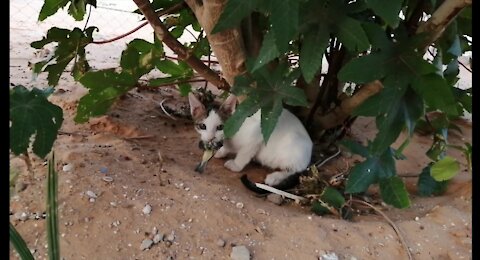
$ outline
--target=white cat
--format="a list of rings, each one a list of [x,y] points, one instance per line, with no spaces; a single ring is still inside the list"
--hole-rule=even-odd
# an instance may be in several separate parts
[[[232,138],[224,139],[223,128],[224,121],[234,112],[237,101],[236,96],[230,95],[224,103],[219,107],[214,107],[209,110],[191,93],[189,95],[190,110],[195,123],[195,129],[200,134],[202,142],[220,144],[223,142],[223,146],[215,153],[215,158],[223,158],[230,154],[236,154],[235,158],[225,162],[224,166],[234,172],[240,172],[252,159],[263,165],[275,170],[277,170],[267,175],[265,182],[267,185],[274,186],[280,183],[288,177],[294,174],[305,170],[310,164],[313,144],[309,135],[299,119],[286,109],[283,109],[276,126],[266,144],[264,142],[260,127],[261,117],[261,112],[260,110],[245,120],[238,131]]]

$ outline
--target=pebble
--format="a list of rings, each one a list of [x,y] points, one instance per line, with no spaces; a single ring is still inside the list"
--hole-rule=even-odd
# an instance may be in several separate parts
[[[157,227],[153,227],[152,230],[152,234],[155,235],[159,232],[158,231]]]
[[[173,242],[175,238],[175,235],[173,231],[166,237],[167,242],[168,241]]]
[[[28,214],[25,212],[18,212],[14,214],[14,218],[18,220],[25,221],[28,219]]]
[[[95,198],[91,198],[88,200],[92,203],[95,202]]]
[[[272,193],[267,196],[267,200],[277,205],[281,205],[282,204],[284,200],[282,196],[278,194],[277,194]]]
[[[233,260],[250,260],[250,253],[247,247],[243,246],[236,246],[232,248],[232,253],[231,251],[230,258]]]
[[[88,190],[86,193],[87,196],[91,198],[97,198],[97,195],[92,191]]]
[[[103,181],[108,182],[112,182],[113,180],[113,178],[108,176],[106,176],[102,178]]]
[[[320,256],[319,259],[320,260],[337,260],[339,259],[337,255],[333,252],[329,253],[326,253]]]
[[[150,205],[149,204],[145,204],[147,205],[143,208],[142,212],[146,215],[149,215],[151,213],[152,209]]]
[[[70,163],[65,165],[62,167],[62,170],[65,172],[70,172],[74,169],[74,165]]]
[[[238,202],[237,204],[236,202],[236,207],[240,209],[242,209],[244,206],[244,204],[240,202]]]
[[[226,243],[225,240],[221,239],[218,239],[216,243],[218,245],[216,246],[223,247],[224,247]]]
[[[155,234],[153,238],[153,243],[156,244],[163,240],[164,236],[163,234]]]
[[[140,246],[140,250],[145,250],[150,248],[154,242],[152,240],[148,239],[144,239],[141,244]]]

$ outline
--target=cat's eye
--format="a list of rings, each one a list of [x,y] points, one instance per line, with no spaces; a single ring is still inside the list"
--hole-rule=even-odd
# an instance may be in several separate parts
[[[206,130],[206,125],[202,123],[198,124],[197,127],[201,130]]]
[[[223,130],[224,126],[222,123],[220,126],[219,124],[216,128],[218,132],[219,131]]]

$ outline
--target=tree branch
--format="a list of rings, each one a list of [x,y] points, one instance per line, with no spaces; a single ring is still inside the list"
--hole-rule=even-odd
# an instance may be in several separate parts
[[[364,85],[354,95],[343,100],[340,105],[335,108],[329,113],[324,116],[319,118],[320,125],[323,129],[327,129],[332,128],[341,124],[348,118],[355,109],[370,97],[380,92],[383,88],[383,84],[378,80],[371,82]]]
[[[441,5],[432,15],[429,20],[419,26],[416,33],[428,32],[429,36],[425,43],[425,47],[427,47],[437,40],[442,34],[445,29],[456,16],[466,7],[472,4],[472,0],[445,0]]]
[[[169,47],[172,51],[178,55],[179,59],[185,62],[207,80],[220,89],[229,89],[229,84],[222,78],[213,71],[200,60],[190,53],[187,48],[180,43],[176,38],[172,36],[168,30],[159,19],[157,15],[153,10],[148,0],[133,0],[145,17],[150,24],[152,26],[157,37]]]
[[[111,39],[99,41],[93,41],[92,44],[104,44],[112,42],[118,40],[127,36],[137,31],[142,28],[147,24],[148,24],[148,21],[146,21],[141,24],[135,28],[128,32],[118,36]],[[176,4],[168,9],[162,10],[156,13],[159,17],[160,17],[166,14],[169,14],[177,12],[187,7],[184,2],[179,2],[181,3]]]

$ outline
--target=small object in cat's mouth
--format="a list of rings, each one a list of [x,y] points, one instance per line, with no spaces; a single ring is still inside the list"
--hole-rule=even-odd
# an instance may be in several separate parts
[[[201,141],[200,141],[199,145],[204,151],[203,155],[202,156],[202,160],[197,166],[195,169],[196,172],[203,173],[209,160],[213,157],[215,153],[223,144],[222,142],[213,142],[205,143]]]

